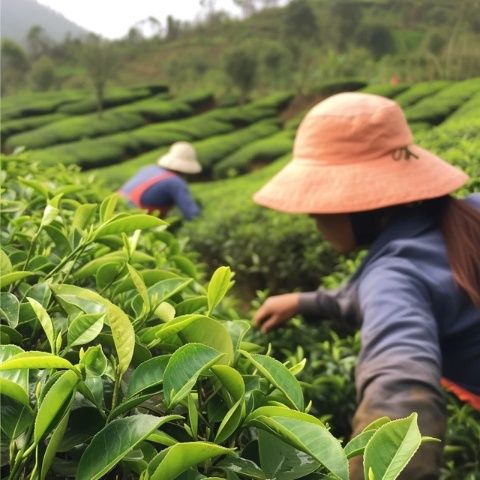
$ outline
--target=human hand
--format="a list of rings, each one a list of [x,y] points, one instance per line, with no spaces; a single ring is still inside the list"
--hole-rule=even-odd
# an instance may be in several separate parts
[[[268,298],[258,310],[255,315],[254,318],[255,325],[260,328],[265,333],[280,326],[281,324],[285,323],[298,312],[300,293],[290,293],[286,294],[273,296]]]

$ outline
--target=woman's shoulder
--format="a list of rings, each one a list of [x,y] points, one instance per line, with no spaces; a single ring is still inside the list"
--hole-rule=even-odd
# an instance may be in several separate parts
[[[478,210],[480,210],[480,193],[474,193],[465,198],[465,200],[466,202],[473,207]]]

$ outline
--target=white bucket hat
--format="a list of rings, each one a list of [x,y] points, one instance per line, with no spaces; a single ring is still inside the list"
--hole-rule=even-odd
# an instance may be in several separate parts
[[[202,168],[198,161],[195,149],[189,142],[177,142],[172,145],[167,153],[159,158],[157,162],[159,166],[182,173],[193,174],[201,172]]]

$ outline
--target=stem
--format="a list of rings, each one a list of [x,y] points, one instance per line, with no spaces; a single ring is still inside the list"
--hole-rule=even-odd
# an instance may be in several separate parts
[[[21,468],[26,458],[25,454],[26,448],[31,436],[33,428],[33,423],[29,428],[25,436],[26,436],[25,443],[21,450],[17,453],[15,461],[10,474],[9,479],[12,480],[19,477],[18,472]],[[31,450],[31,447],[28,449]]]
[[[32,238],[29,249],[27,255],[23,270],[26,271],[29,263],[34,246],[37,240],[41,230],[40,228]]]
[[[67,263],[75,257],[79,252],[80,251],[85,248],[87,244],[80,244],[71,254],[66,257],[51,271],[45,276],[45,280],[51,277],[64,267]]]
[[[118,370],[118,366],[117,369],[117,374],[116,379],[114,384],[114,388],[112,398],[111,412],[115,409],[118,399],[118,395],[122,376],[121,375]]]

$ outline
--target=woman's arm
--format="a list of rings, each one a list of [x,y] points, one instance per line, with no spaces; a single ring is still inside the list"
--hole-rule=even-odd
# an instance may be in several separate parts
[[[356,379],[358,406],[354,419],[354,430],[356,434],[373,420],[381,416],[395,418],[408,416],[412,411],[418,412],[421,434],[443,439],[445,429],[445,417],[444,399],[440,388],[441,366],[441,356],[437,323],[433,315],[430,295],[427,287],[419,276],[417,267],[407,260],[390,259],[376,265],[362,276],[359,288],[359,299],[363,320],[361,336],[362,348],[357,366]],[[435,478],[441,461],[442,445],[438,443],[429,443],[422,447],[408,468],[405,478],[414,479]]]

